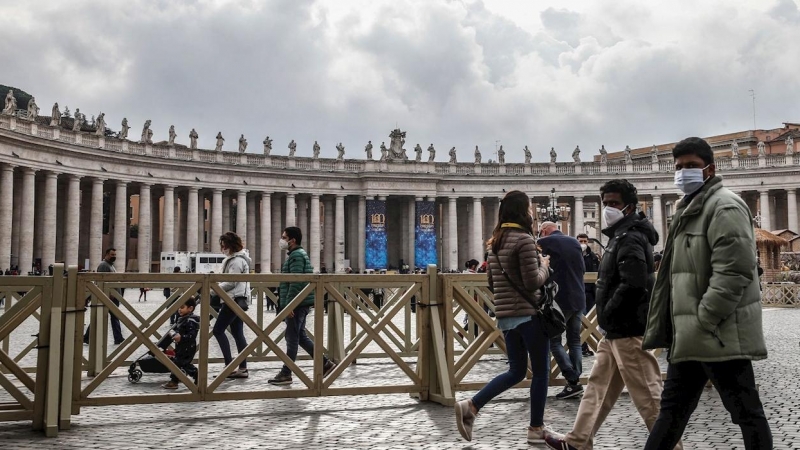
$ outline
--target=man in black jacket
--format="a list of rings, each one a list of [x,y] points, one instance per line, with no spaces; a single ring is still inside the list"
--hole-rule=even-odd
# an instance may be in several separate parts
[[[581,395],[583,389],[579,381],[582,370],[582,352],[580,338],[582,326],[581,319],[586,306],[585,299],[585,290],[583,282],[585,271],[581,247],[577,240],[558,231],[556,224],[552,222],[544,222],[541,226],[541,233],[543,237],[538,240],[538,244],[542,249],[543,254],[551,256],[551,267],[553,271],[553,279],[558,284],[559,289],[555,299],[564,314],[566,321],[566,338],[569,351],[569,357],[562,344],[561,335],[554,338],[550,341],[551,352],[568,384],[556,397],[560,399],[572,398]]]
[[[577,239],[581,247],[585,268],[585,272],[597,272],[599,268],[600,260],[599,256],[589,247],[589,239],[588,235],[584,233],[577,234]],[[584,311],[584,315],[588,314],[595,305],[595,283],[584,283],[586,301],[586,305]],[[586,357],[594,355],[585,341],[582,346],[582,356]]]
[[[610,239],[600,266],[596,286],[596,308],[600,326],[606,334],[599,344],[595,362],[571,432],[564,435],[546,431],[545,440],[549,447],[561,450],[591,448],[593,437],[604,421],[623,389],[627,387],[630,397],[643,419],[648,429],[652,429],[659,412],[660,399],[663,386],[658,362],[653,354],[642,349],[642,338],[646,325],[650,293],[654,280],[653,246],[658,242],[659,236],[647,218],[636,210],[638,201],[636,188],[629,181],[616,179],[606,183],[600,188],[603,207],[603,221],[607,226],[602,232]],[[682,449],[680,442],[675,448]]]

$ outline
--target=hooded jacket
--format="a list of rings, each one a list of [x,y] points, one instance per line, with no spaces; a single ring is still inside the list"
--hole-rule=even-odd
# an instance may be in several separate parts
[[[222,263],[223,273],[240,274],[245,274],[249,273],[252,262],[249,256],[242,250],[225,258]],[[249,283],[240,281],[236,282],[231,282],[225,281],[218,284],[232,299],[236,297],[249,297]]]
[[[708,181],[702,189],[692,197],[687,205],[685,200],[680,201],[669,231],[657,281],[653,290],[643,348],[670,348],[669,357],[671,363],[687,361],[717,362],[738,359],[758,360],[768,357],[763,332],[760,288],[757,271],[755,235],[749,208],[740,197],[723,187],[721,178],[717,176]]]
[[[314,271],[307,253],[301,246],[298,246],[290,251],[281,269],[281,273],[291,273],[296,274],[313,273]],[[287,306],[308,284],[307,282],[281,282],[279,286],[279,297],[278,312]],[[315,299],[315,294],[313,290],[298,306],[301,307],[309,307],[314,305]]]
[[[654,280],[653,246],[658,242],[659,236],[652,224],[643,213],[634,213],[625,217],[616,224],[601,231],[610,239],[600,264],[596,286],[596,308],[600,327],[607,332],[606,339],[612,339],[643,336],[645,330],[650,296]]]

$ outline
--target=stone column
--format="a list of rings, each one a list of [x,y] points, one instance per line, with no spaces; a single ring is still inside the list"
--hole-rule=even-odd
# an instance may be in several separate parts
[[[222,200],[222,226],[220,232],[220,234],[224,233],[228,231],[234,231],[235,229],[238,234],[238,229],[234,228],[231,216],[232,200],[229,195],[226,195],[223,191]]]
[[[34,181],[35,200],[34,219],[34,232],[32,261],[35,262],[37,258],[42,259],[43,247],[44,223],[43,218],[45,215],[44,202],[45,204],[45,196],[44,181],[45,175],[44,173]],[[41,266],[42,269],[46,269],[46,266]]]
[[[181,193],[173,191],[174,200],[173,203],[173,210],[174,214],[173,223],[173,251],[179,251],[185,248],[185,237],[183,236],[185,229],[185,208],[183,208],[184,202],[181,201]]]
[[[103,256],[102,241],[103,233],[103,187],[104,179],[94,178],[92,181],[91,212],[89,236],[89,254],[90,266],[88,269],[93,271],[97,268],[101,261]]]
[[[45,213],[43,214],[42,259],[42,269],[45,273],[51,264],[55,263],[56,237],[57,228],[56,223],[56,218],[58,191],[58,174],[51,172],[45,173],[44,200],[44,205]]]
[[[0,270],[4,270],[10,268],[11,264],[11,256],[12,248],[11,244],[14,184],[14,167],[10,165],[4,164],[0,167],[0,192],[3,192],[0,196]]]
[[[471,249],[472,257],[482,262],[483,251],[484,247],[483,242],[483,223],[482,202],[482,198],[478,197],[473,197],[472,218],[472,224]]]
[[[365,244],[366,238],[365,234],[366,230],[366,197],[362,196],[359,196],[358,203],[358,226],[357,224],[358,235],[357,239],[358,245],[358,269],[362,274],[366,268],[365,261]]]
[[[249,248],[248,243],[249,237],[247,233],[247,191],[239,190],[237,194],[236,224],[236,232],[241,239],[245,248]]]
[[[798,232],[798,221],[797,198],[797,192],[795,188],[788,188],[787,191],[787,202],[788,224],[788,229],[795,232]]]
[[[309,213],[310,217],[310,229],[308,235],[309,240],[308,244],[308,248],[310,252],[310,260],[315,272],[319,272],[320,268],[321,243],[320,234],[320,198],[319,194],[311,194]]]
[[[261,194],[260,219],[260,257],[261,273],[271,273],[271,263],[272,259],[271,244],[272,231],[271,226],[271,198],[270,193],[262,192]]]
[[[761,220],[761,224],[760,228],[770,232],[772,228],[771,223],[771,216],[770,205],[769,190],[760,190],[760,205],[759,205]]]
[[[199,221],[198,212],[199,203],[197,187],[189,187],[187,195],[186,233],[186,250],[189,252],[197,252],[198,250]]]
[[[223,200],[222,189],[216,188],[218,189],[213,189],[213,193],[211,207],[211,234],[208,239],[210,251],[215,252],[219,250],[218,245],[215,245],[223,232],[223,223],[222,216]]]
[[[344,245],[345,247],[345,221],[344,212],[345,196],[342,194],[337,194],[335,202],[335,267],[335,273],[343,273],[345,268],[344,266],[345,254]]]
[[[114,225],[113,245],[116,249],[117,258],[114,265],[117,272],[125,272],[126,268],[127,256],[128,226],[128,211],[129,199],[127,191],[127,182],[123,181],[116,181]]]
[[[28,168],[22,168],[23,177],[22,184],[22,197],[20,221],[19,268],[21,274],[26,275],[32,268],[34,217],[35,193],[35,170]]]
[[[324,201],[324,250],[323,261],[329,274],[333,273],[334,261],[334,249],[335,231],[334,206],[334,202],[329,199]]]
[[[408,250],[409,232],[408,225],[409,211],[406,203],[402,199],[398,199],[398,207],[400,214],[399,227],[400,235],[397,244],[399,247],[398,254],[399,258],[403,260],[404,264],[409,262]],[[392,213],[387,204],[387,216]],[[391,242],[391,237],[389,237],[389,242]],[[393,220],[392,223],[398,223]]]
[[[297,197],[296,199],[297,219],[296,226],[300,228],[302,235],[305,238],[309,236],[308,225],[308,200],[304,197]]]
[[[296,217],[296,210],[295,193],[287,193],[286,198],[286,212],[285,225],[286,227],[295,226],[297,222]]]
[[[174,196],[174,187],[164,185],[162,224],[162,239],[161,252],[173,252],[175,248],[174,241],[174,225],[175,221]]]
[[[138,273],[149,273],[151,262],[151,234],[152,230],[151,215],[151,192],[150,185],[146,184],[141,184],[139,194],[139,208],[137,248]]]
[[[651,219],[655,229],[659,236],[658,243],[654,247],[655,250],[661,250],[666,239],[663,227],[663,217],[662,196],[659,194],[654,194],[652,206],[653,213]]]
[[[584,210],[583,197],[576,196],[574,199],[574,207],[573,209],[575,228],[572,234],[577,237],[577,234],[584,233]]]
[[[448,247],[447,270],[458,270],[458,245],[457,222],[457,197],[448,197],[448,202],[447,233]]]
[[[80,232],[79,228],[80,218],[80,177],[73,175],[68,175],[67,199],[65,221],[64,243],[65,264],[70,265],[79,265],[79,236]]]
[[[258,239],[257,234],[257,217],[256,219],[258,203],[258,198],[254,197],[253,199],[247,199],[247,235],[248,239],[247,244],[247,248],[249,248],[251,258],[254,262],[260,259],[260,249],[257,243]],[[250,270],[255,270],[255,263],[254,263]]]
[[[205,252],[205,237],[208,223],[210,229],[210,206],[206,213],[206,192],[199,192],[198,199],[198,219],[199,229],[196,238],[198,245],[198,252]]]
[[[271,219],[272,229],[270,239],[277,244],[277,241],[281,235],[283,230],[281,214],[281,200],[277,197],[276,200],[271,203]],[[280,273],[282,266],[282,251],[278,245],[272,245],[271,252],[272,250],[272,264],[275,268],[275,273]]]

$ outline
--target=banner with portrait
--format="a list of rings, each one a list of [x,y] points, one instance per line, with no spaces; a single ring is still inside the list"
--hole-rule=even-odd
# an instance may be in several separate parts
[[[436,203],[433,201],[417,201],[415,211],[415,254],[414,263],[415,267],[422,269],[426,268],[428,264],[438,264],[437,245],[435,214]]]
[[[366,205],[367,211],[365,233],[365,263],[366,269],[374,269],[376,270],[387,269],[388,257],[386,225],[386,202],[379,200],[367,200]]]

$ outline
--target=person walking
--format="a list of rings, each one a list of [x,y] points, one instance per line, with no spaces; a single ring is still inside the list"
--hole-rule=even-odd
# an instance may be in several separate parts
[[[470,399],[458,401],[455,405],[456,424],[460,434],[467,442],[472,440],[474,423],[480,410],[494,398],[523,380],[527,374],[529,358],[532,375],[530,387],[531,405],[529,425],[527,429],[527,442],[531,444],[544,444],[544,410],[546,401],[550,369],[549,340],[537,316],[538,312],[531,302],[541,299],[540,289],[549,279],[549,257],[539,255],[533,235],[530,198],[522,191],[511,191],[505,195],[500,204],[498,221],[487,244],[490,248],[488,279],[490,289],[494,294],[498,328],[504,333],[509,366],[508,371],[496,377]]]
[[[220,347],[226,367],[233,361],[229,341],[226,335],[226,330],[229,326],[238,352],[242,352],[248,344],[245,337],[243,320],[231,309],[227,303],[223,303],[213,328],[213,333]],[[246,274],[250,272],[251,260],[244,250],[241,238],[235,232],[229,231],[219,237],[220,248],[225,257],[222,263],[222,273],[231,274]],[[219,287],[225,291],[243,310],[247,311],[250,298],[249,283],[241,281],[219,282]],[[244,359],[236,370],[227,377],[236,379],[249,377],[246,358]]]
[[[599,257],[589,246],[589,239],[588,235],[584,233],[580,233],[576,237],[581,247],[585,270],[586,273],[593,272],[598,272],[600,261]],[[584,315],[587,315],[595,305],[595,283],[584,283],[584,289],[586,301],[586,305],[584,311]],[[582,343],[582,357],[594,356],[594,354],[589,347],[587,342]]]
[[[598,272],[596,295],[596,308],[599,324],[606,334],[599,342],[595,361],[571,431],[565,435],[554,432],[547,432],[545,438],[548,447],[559,450],[592,449],[593,439],[625,387],[648,429],[652,429],[658,414],[662,384],[660,367],[656,358],[651,352],[642,350],[642,337],[645,328],[650,294],[654,280],[653,246],[659,241],[658,233],[644,214],[635,212],[638,201],[637,189],[628,180],[616,179],[607,182],[600,188],[604,223],[608,226],[601,231],[610,239]],[[682,450],[681,444],[674,447]]]
[[[315,299],[314,292],[310,292],[289,314],[285,321],[286,325],[285,338],[287,355],[292,361],[296,361],[298,347],[302,347],[312,358],[315,350],[314,343],[306,334],[305,326],[310,307],[314,305]],[[313,273],[313,268],[308,255],[302,246],[302,233],[299,227],[288,227],[283,230],[279,244],[282,250],[288,251],[288,255],[281,269],[281,273]],[[279,286],[279,296],[278,313],[288,306],[308,284],[307,282],[281,282]],[[274,385],[287,385],[293,382],[291,369],[285,363],[278,374],[267,382]],[[328,376],[337,365],[323,354],[323,378]]]
[[[567,399],[580,396],[584,390],[579,381],[582,371],[582,359],[581,336],[583,312],[586,306],[584,278],[585,272],[584,261],[581,248],[577,239],[561,233],[554,222],[543,222],[541,226],[541,238],[537,241],[543,253],[552,257],[553,277],[559,288],[555,298],[564,315],[566,322],[566,339],[569,352],[568,356],[563,345],[561,336],[553,337],[550,342],[550,350],[568,384],[555,397],[559,399]]]
[[[116,249],[112,248],[107,248],[104,254],[104,258],[97,267],[96,272],[101,273],[115,273],[116,271],[113,265],[116,259]],[[124,339],[121,331],[121,327],[119,319],[115,314],[109,312],[109,318],[115,345],[119,345],[123,343]],[[84,344],[89,344],[90,334],[90,326],[87,326],[83,339]],[[112,295],[109,296],[111,300],[118,308],[120,304],[118,299]],[[124,291],[122,287],[118,290],[121,296]]]
[[[741,198],[723,186],[723,180],[715,174],[714,156],[711,146],[702,139],[690,136],[674,146],[675,184],[686,195],[679,203],[668,232],[659,274],[653,292],[643,344],[644,349],[669,348],[667,376],[662,394],[660,412],[645,446],[645,450],[670,449],[680,439],[709,379],[717,390],[734,423],[739,425],[746,449],[773,449],[773,438],[756,386],[752,361],[767,358],[767,350],[763,333],[760,287],[757,271],[755,235],[749,208]]]

